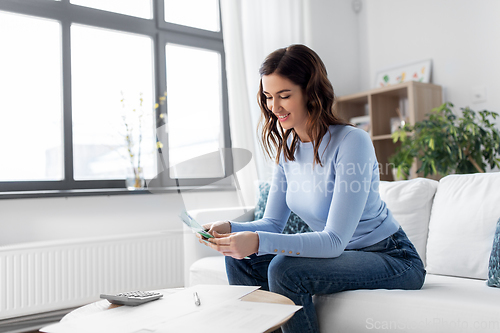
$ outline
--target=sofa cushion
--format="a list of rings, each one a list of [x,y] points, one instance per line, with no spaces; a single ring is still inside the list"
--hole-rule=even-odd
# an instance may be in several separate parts
[[[433,199],[438,185],[437,181],[424,178],[416,178],[416,179],[405,181],[386,182],[384,181],[380,182],[380,186],[379,190],[382,200],[384,200],[395,218],[400,224],[405,232],[416,248],[425,265],[426,246],[428,234],[428,226]]]
[[[500,287],[500,218],[497,222],[492,249],[490,256],[488,271],[488,278],[487,285],[494,287]]]
[[[307,232],[312,232],[312,229],[297,215],[293,212],[291,212],[284,229],[282,233],[287,234],[291,234]],[[255,212],[254,219],[257,220],[263,217],[269,193],[270,188],[270,184],[267,182],[262,182],[259,186],[259,196],[258,201],[255,208]]]
[[[427,272],[434,274],[468,277],[487,280],[488,276],[488,264],[493,242],[497,219],[500,215],[500,173],[486,173],[484,174],[452,175],[441,178],[434,200],[429,225],[429,235],[427,245]]]
[[[499,314],[500,310],[500,289],[487,287],[485,282],[479,280],[427,274],[423,288],[419,290],[363,290],[347,291],[330,295],[314,296],[313,300],[315,304],[321,332],[347,332],[351,333],[370,332],[424,332],[428,333],[489,332],[498,332],[500,328]]]

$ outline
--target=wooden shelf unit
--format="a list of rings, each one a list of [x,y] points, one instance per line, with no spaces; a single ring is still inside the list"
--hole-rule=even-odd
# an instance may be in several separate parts
[[[340,116],[349,121],[352,117],[369,116],[370,120],[370,135],[373,142],[380,167],[380,180],[393,180],[392,169],[388,159],[395,151],[397,144],[393,143],[391,135],[391,118],[398,118],[398,107],[406,122],[413,125],[415,122],[423,120],[432,109],[442,104],[442,87],[438,85],[411,81],[394,85],[345,96],[337,97],[335,107]],[[416,163],[412,169],[410,177],[412,178],[416,177]]]

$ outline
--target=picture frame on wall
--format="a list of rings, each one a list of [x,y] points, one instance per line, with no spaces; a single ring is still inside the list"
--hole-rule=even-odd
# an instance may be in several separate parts
[[[431,78],[432,64],[432,58],[423,60],[395,67],[380,70],[376,73],[375,88],[385,87],[409,81],[416,81],[426,83],[430,83]]]

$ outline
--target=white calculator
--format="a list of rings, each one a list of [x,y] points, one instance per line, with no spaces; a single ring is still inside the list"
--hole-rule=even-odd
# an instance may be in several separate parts
[[[144,303],[156,300],[163,296],[160,292],[136,291],[127,292],[121,293],[115,295],[101,294],[99,298],[107,299],[110,303],[120,305],[136,306]]]

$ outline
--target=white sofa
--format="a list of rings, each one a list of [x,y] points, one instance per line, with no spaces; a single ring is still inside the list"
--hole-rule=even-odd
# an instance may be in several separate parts
[[[347,332],[351,333],[373,331],[410,332],[500,332],[500,288],[488,287],[486,283],[489,261],[496,224],[500,216],[500,172],[486,174],[454,175],[445,177],[438,181],[420,178],[407,181],[381,182],[380,189],[381,196],[416,247],[426,265],[427,275],[423,289],[416,291],[392,290],[366,290],[348,291],[330,295],[315,296],[314,300],[318,315],[321,332]],[[227,284],[224,260],[217,252],[199,243],[193,235],[185,234],[185,261],[187,284]],[[253,220],[251,208],[245,215],[241,207],[222,210],[193,211],[195,218],[204,223],[217,220],[232,219],[243,214],[240,220]]]

